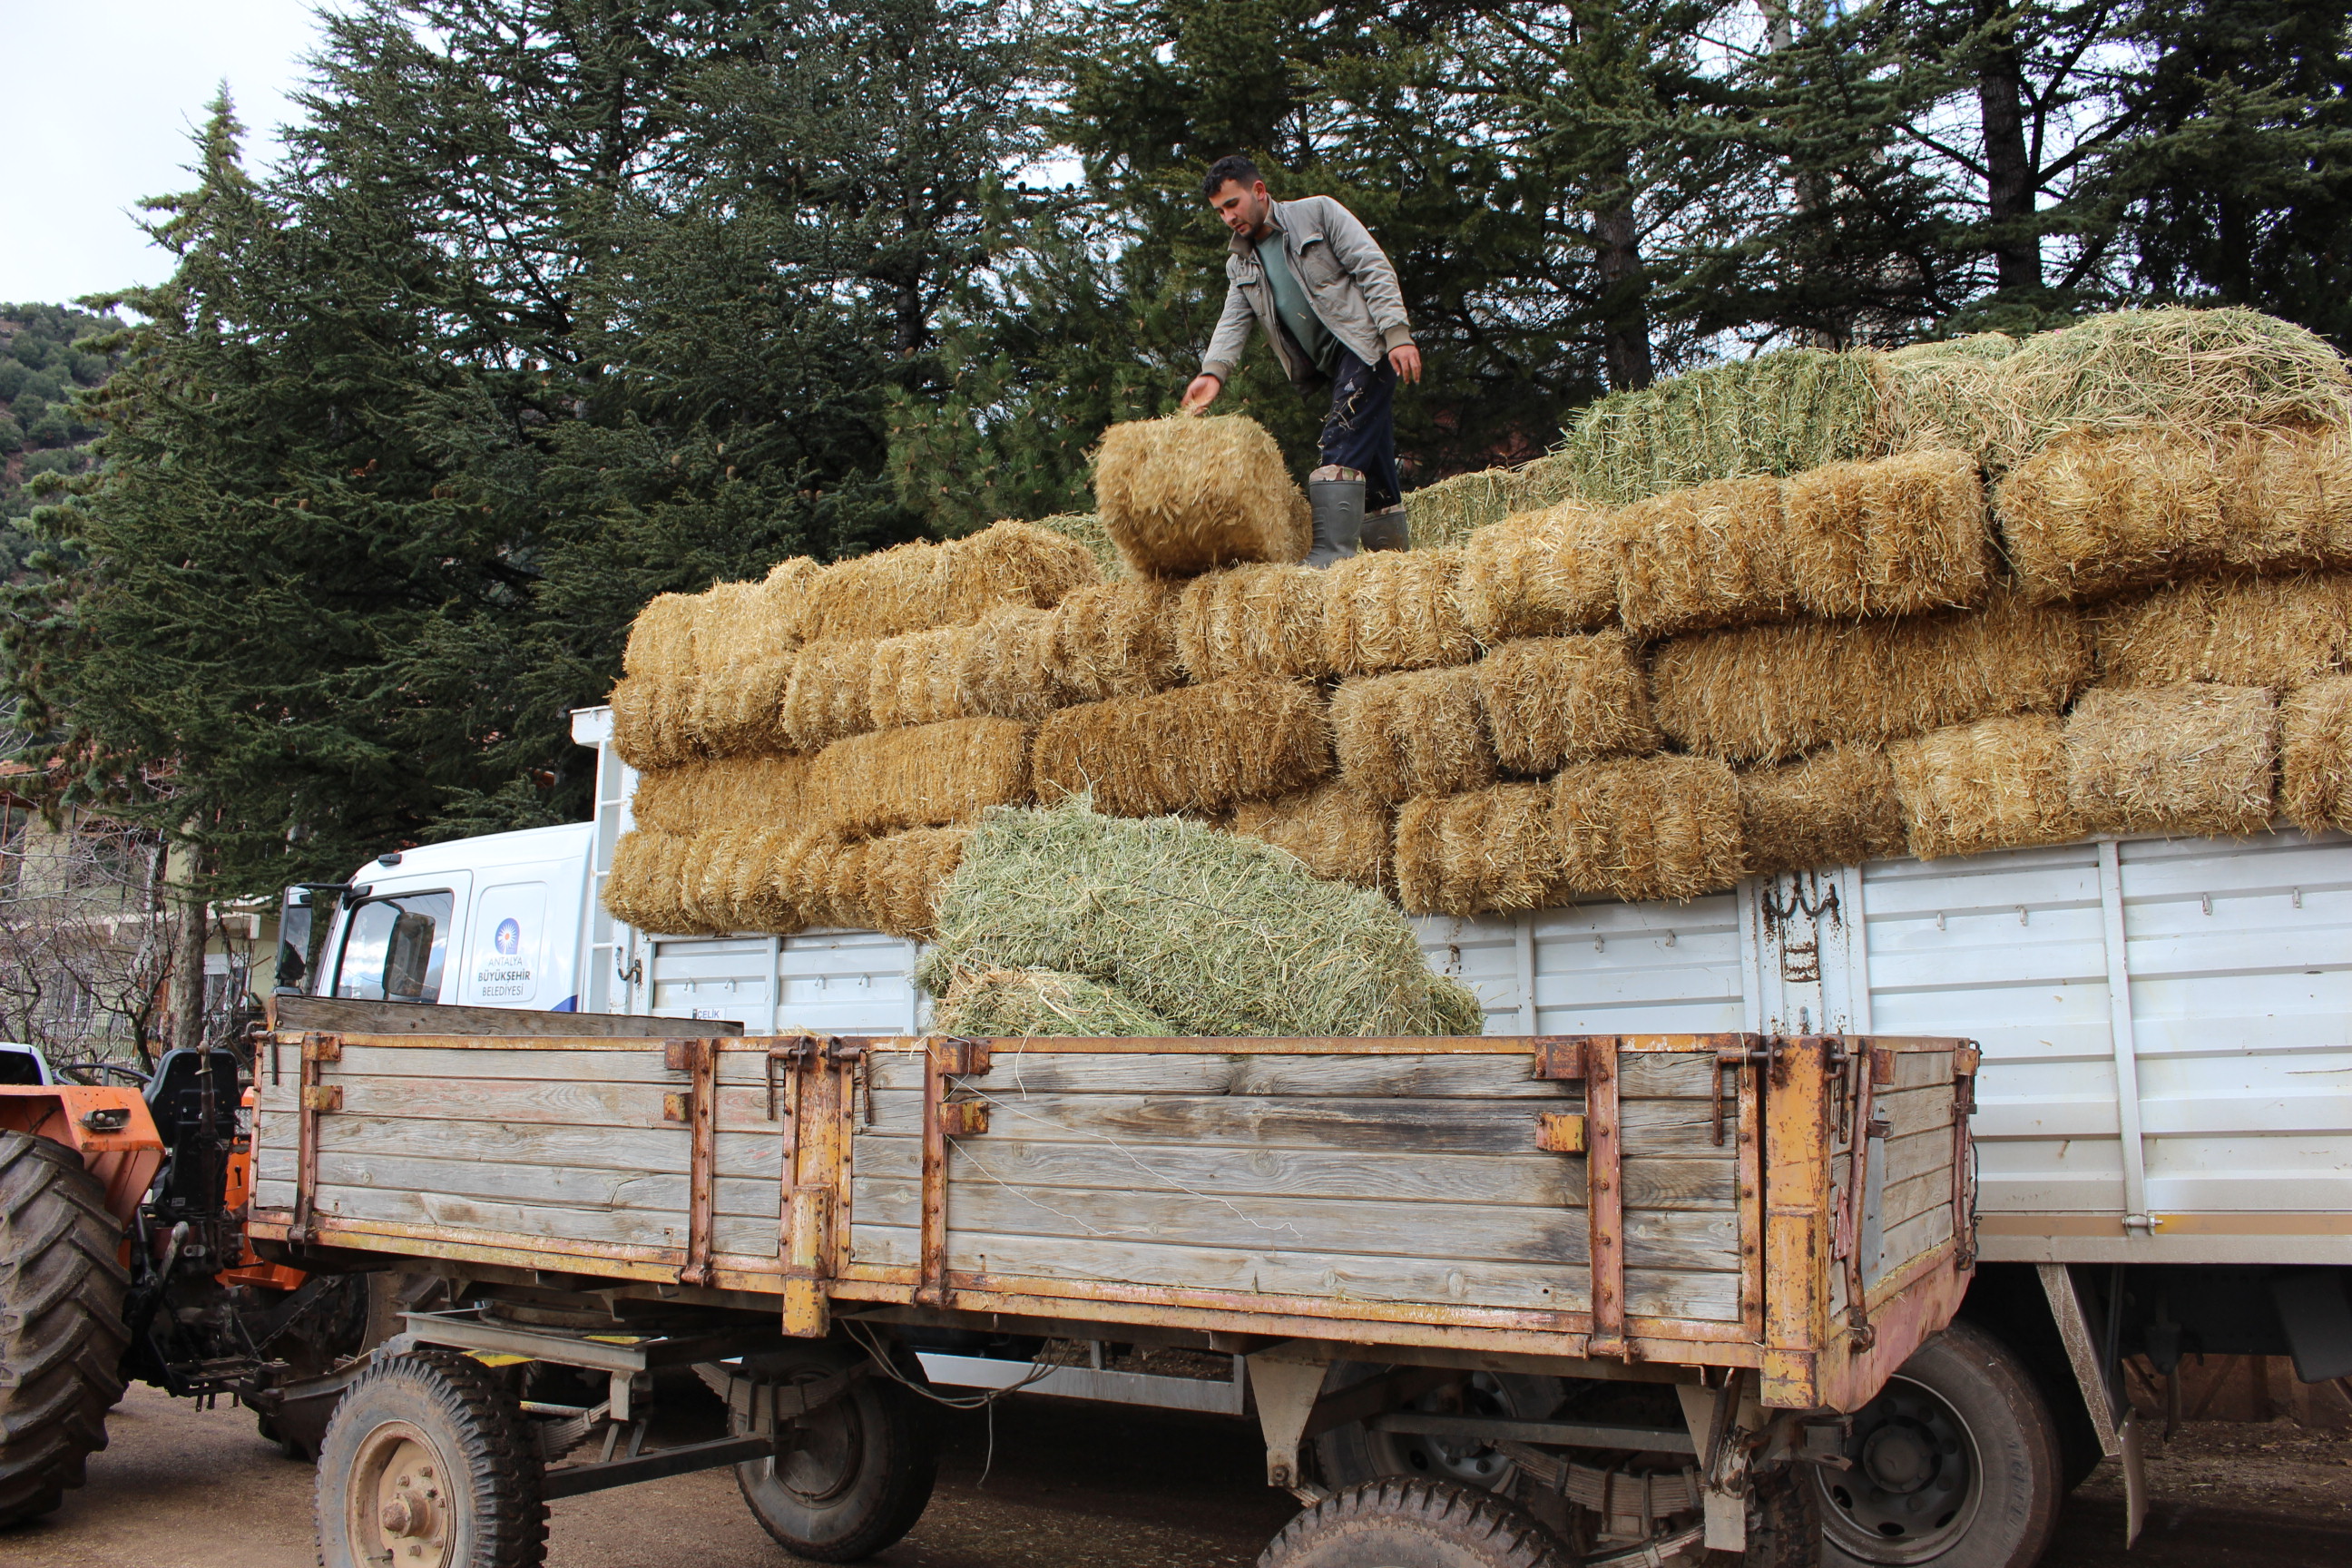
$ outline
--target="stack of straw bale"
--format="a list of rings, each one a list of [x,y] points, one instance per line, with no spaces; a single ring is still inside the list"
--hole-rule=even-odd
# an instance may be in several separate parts
[[[1099,809],[1120,816],[1219,813],[1240,802],[1282,795],[1320,781],[1331,769],[1330,738],[1324,704],[1313,688],[1256,676],[1237,676],[1145,697],[1113,699],[1061,710],[1039,725],[1033,752],[1035,788],[1042,801],[1089,796]]]

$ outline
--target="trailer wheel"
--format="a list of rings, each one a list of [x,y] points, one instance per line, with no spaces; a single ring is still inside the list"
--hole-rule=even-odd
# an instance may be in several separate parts
[[[796,1421],[792,1450],[778,1458],[737,1466],[739,1487],[756,1520],[781,1546],[801,1557],[826,1563],[855,1563],[887,1548],[911,1530],[928,1505],[936,1479],[937,1451],[929,1423],[915,1394],[886,1377],[875,1374],[857,1381],[844,1394]],[[763,1383],[814,1384],[866,1359],[845,1347],[813,1343],[746,1359],[733,1374]],[[920,1381],[920,1366],[908,1355],[895,1363],[902,1375]]]
[[[1916,1351],[1877,1397],[1855,1415],[1845,1453],[1852,1469],[1815,1467],[1825,1568],[2028,1568],[2040,1558],[2054,1528],[2060,1490],[2059,1446],[2054,1424],[2024,1364],[1999,1341],[1967,1323],[1956,1323]]]
[[[1387,1477],[1453,1481],[1508,1495],[1519,1470],[1516,1463],[1490,1446],[1474,1439],[1441,1439],[1415,1435],[1375,1433],[1360,1421],[1341,1426],[1315,1438],[1315,1454],[1320,1476],[1334,1489],[1346,1489]],[[1477,1372],[1467,1374],[1458,1388],[1435,1391],[1412,1401],[1406,1408],[1538,1421],[1550,1415],[1562,1400],[1562,1381],[1548,1375]],[[1341,1390],[1384,1372],[1384,1366],[1369,1363],[1340,1363],[1327,1375],[1326,1390]]]
[[[535,1568],[543,1561],[547,1520],[537,1446],[514,1402],[487,1368],[467,1356],[446,1350],[418,1350],[379,1360],[351,1384],[335,1408],[320,1447],[315,1504],[322,1568]]]
[[[1320,1502],[1294,1519],[1262,1553],[1256,1568],[1570,1568],[1572,1560],[1560,1542],[1526,1510],[1485,1489],[1444,1480],[1388,1479],[1351,1488]]]
[[[85,1169],[79,1153],[54,1141],[0,1131],[0,1527],[37,1518],[59,1507],[65,1489],[83,1484],[87,1455],[106,1447],[105,1420],[126,1386],[118,1365],[130,1339],[122,1320],[129,1277],[116,1258],[122,1226],[107,1208],[103,1186]]]

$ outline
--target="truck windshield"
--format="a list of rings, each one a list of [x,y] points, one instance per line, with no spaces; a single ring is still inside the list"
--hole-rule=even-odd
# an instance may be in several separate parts
[[[437,1003],[454,900],[451,892],[436,891],[367,900],[352,909],[337,963],[334,995],[344,998],[422,1003]]]

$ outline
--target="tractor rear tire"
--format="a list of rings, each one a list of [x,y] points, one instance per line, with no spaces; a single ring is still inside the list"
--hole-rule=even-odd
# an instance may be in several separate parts
[[[129,1275],[116,1258],[123,1226],[108,1211],[103,1185],[85,1169],[79,1153],[59,1143],[14,1131],[0,1131],[0,1528],[40,1517],[60,1505],[65,1489],[83,1485],[87,1456],[106,1447],[105,1420],[126,1386],[119,1366],[130,1337],[122,1321]]]
[[[1259,1557],[1257,1568],[1569,1568],[1573,1557],[1530,1513],[1494,1493],[1449,1480],[1386,1479],[1354,1487],[1322,1500],[1293,1520]]]

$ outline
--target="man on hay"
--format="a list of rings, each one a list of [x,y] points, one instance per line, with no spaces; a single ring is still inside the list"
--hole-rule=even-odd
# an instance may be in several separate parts
[[[1204,195],[1233,234],[1226,266],[1230,289],[1202,368],[1181,400],[1187,413],[1203,409],[1217,396],[1246,344],[1253,318],[1263,327],[1278,361],[1295,385],[1310,394],[1328,380],[1332,398],[1318,446],[1322,465],[1308,476],[1314,540],[1307,564],[1322,569],[1363,550],[1405,549],[1411,542],[1396,462],[1392,414],[1394,387],[1419,380],[1422,367],[1393,266],[1359,219],[1329,196],[1276,203],[1250,159],[1227,155],[1212,164],[1203,181]]]

